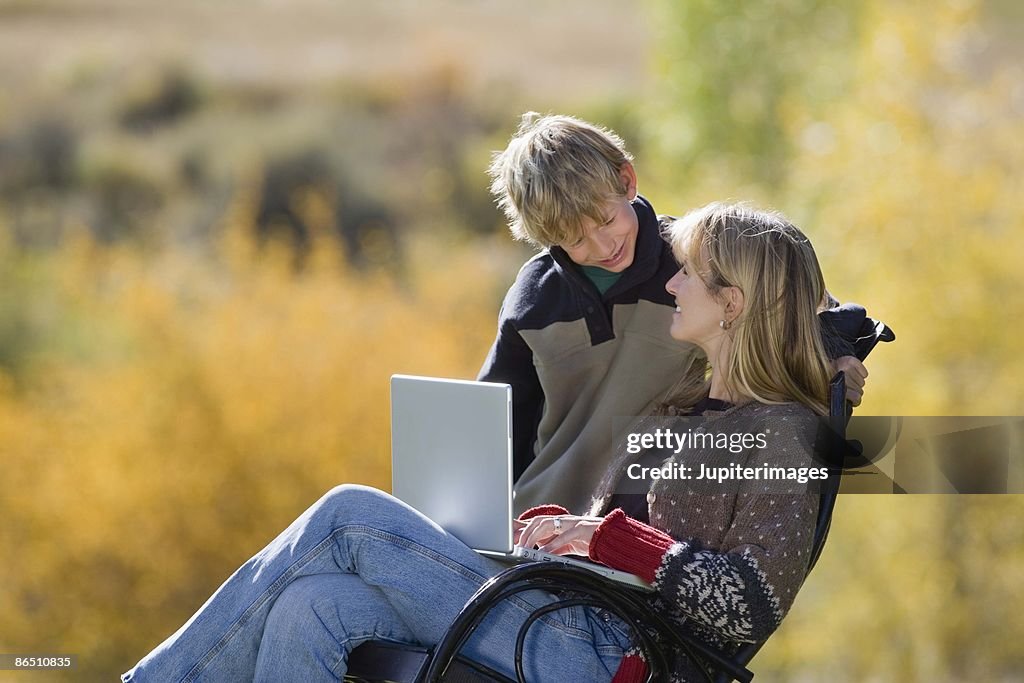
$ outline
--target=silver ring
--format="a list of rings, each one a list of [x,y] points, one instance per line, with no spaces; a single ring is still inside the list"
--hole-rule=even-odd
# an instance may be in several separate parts
[[[554,530],[559,533],[561,532],[562,528],[562,520],[558,517],[554,517],[553,522]]]

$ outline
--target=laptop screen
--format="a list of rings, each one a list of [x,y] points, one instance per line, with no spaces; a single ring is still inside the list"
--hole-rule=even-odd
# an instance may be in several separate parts
[[[511,440],[511,389],[510,385],[401,375],[391,377],[392,494],[419,511],[473,549],[501,553],[512,551],[512,463]]]

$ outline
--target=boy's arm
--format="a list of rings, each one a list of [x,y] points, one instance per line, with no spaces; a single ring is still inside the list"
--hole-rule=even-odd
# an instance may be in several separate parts
[[[822,339],[827,355],[833,360],[846,356],[854,356],[854,343],[859,332],[861,323],[866,315],[866,309],[856,304],[849,304],[841,305],[837,299],[830,293],[826,292],[826,300],[819,310],[819,318],[821,325]]]
[[[534,458],[534,446],[543,403],[543,393],[533,360],[532,351],[512,324],[502,316],[500,320],[497,337],[478,375],[478,380],[511,384],[512,390],[513,440],[513,476],[516,481]]]

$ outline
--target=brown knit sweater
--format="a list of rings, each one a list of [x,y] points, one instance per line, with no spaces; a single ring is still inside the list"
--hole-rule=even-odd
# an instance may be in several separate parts
[[[687,632],[726,652],[735,650],[741,642],[764,641],[781,623],[807,573],[819,497],[805,485],[754,480],[738,482],[718,493],[695,492],[691,481],[667,479],[655,480],[648,495],[650,525],[626,516],[621,509],[607,511],[607,503],[630,462],[639,457],[623,452],[616,458],[595,495],[589,514],[606,517],[594,534],[590,548],[591,559],[611,567],[637,574],[657,588],[650,605]],[[709,449],[687,449],[672,457],[673,462],[695,468],[725,460],[754,467],[767,463],[772,466],[794,467],[807,466],[817,432],[814,412],[798,404],[771,405],[750,403],[721,412],[704,412],[704,430],[717,432],[769,430],[766,446],[735,453]],[[629,652],[625,658],[613,682],[642,681],[647,669],[638,652]],[[700,680],[695,665],[680,652],[673,661],[673,681]],[[543,506],[524,513],[523,517],[569,512],[557,506]]]

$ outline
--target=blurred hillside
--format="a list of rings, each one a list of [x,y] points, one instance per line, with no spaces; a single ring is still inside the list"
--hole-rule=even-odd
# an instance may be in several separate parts
[[[171,4],[142,0],[4,0],[0,5],[0,80],[15,89],[2,99],[11,103],[33,94],[90,71],[125,70],[149,61],[177,59],[208,75],[219,84],[237,82],[290,87],[328,83],[339,79],[376,80],[416,76],[436,66],[453,65],[465,73],[472,90],[562,101],[600,96],[636,94],[646,83],[649,29],[643,13],[618,2],[569,0],[555,4],[526,0],[513,5],[492,1],[468,3],[457,0],[435,0],[425,3],[402,0],[384,4],[342,0],[306,0],[257,2],[184,0]]]
[[[488,350],[502,295],[530,250],[511,242],[486,190],[485,166],[527,109],[570,112],[612,127],[631,143],[644,191],[661,211],[677,213],[716,198],[752,199],[790,214],[815,242],[831,290],[891,324],[900,339],[874,353],[863,414],[1022,414],[1024,363],[1020,352],[1024,81],[1017,37],[1024,15],[1014,2],[748,2],[741,8],[708,0],[562,3],[297,1],[140,3],[123,0],[0,0],[0,519],[0,652],[76,652],[80,670],[52,680],[111,680],[184,621],[226,576],[331,485],[344,481],[389,486],[387,376],[399,372],[471,378]],[[850,496],[840,501],[828,548],[786,622],[755,662],[758,681],[1024,681],[1024,618],[1016,608],[1024,566],[1021,496]]]

